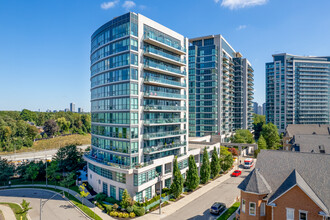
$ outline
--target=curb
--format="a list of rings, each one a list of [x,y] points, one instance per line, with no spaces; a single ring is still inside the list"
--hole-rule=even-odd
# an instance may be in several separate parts
[[[86,219],[94,220],[85,213],[77,206],[73,203],[66,197],[64,197],[64,200],[68,202],[76,208],[78,212],[79,212],[83,215],[84,215]],[[30,189],[43,191],[47,191],[58,195],[63,198],[61,194],[57,192],[50,190],[46,189],[34,188],[23,188],[26,189]],[[19,187],[13,187],[9,188],[3,188],[0,190],[17,190],[21,188]],[[31,219],[29,216],[28,218],[31,220]]]

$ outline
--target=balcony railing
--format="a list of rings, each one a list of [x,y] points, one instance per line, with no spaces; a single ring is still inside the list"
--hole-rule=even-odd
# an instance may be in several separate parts
[[[177,74],[184,75],[184,76],[186,75],[186,71],[181,71],[181,70],[177,68],[173,68],[173,67],[162,64],[160,64],[149,60],[147,61],[143,64],[147,67],[155,68],[161,70],[171,72]]]
[[[185,142],[177,142],[175,143],[167,144],[165,145],[155,146],[143,148],[143,152],[146,154],[150,154],[155,153],[162,151],[170,150],[175,148],[179,148],[185,146],[186,146],[187,143]]]
[[[166,110],[173,111],[185,111],[186,109],[186,107],[184,106],[172,106],[156,105],[148,105],[144,106],[144,108],[145,111],[154,110],[164,110],[168,111]]]
[[[157,77],[147,76],[144,80],[148,82],[164,83],[165,84],[177,86],[184,87],[186,87],[186,83],[183,83],[176,81],[165,79],[161,79],[163,78]]]
[[[133,166],[124,165],[111,162],[107,161],[103,158],[98,158],[93,156],[89,153],[86,153],[84,156],[88,159],[92,160],[98,163],[113,167],[124,169],[131,169],[132,167]]]
[[[186,99],[186,95],[184,95],[173,93],[169,93],[157,91],[146,91],[148,92],[144,92],[145,97],[146,96],[150,96],[165,97],[171,98]]]
[[[143,39],[152,39],[167,45],[183,52],[186,52],[186,48],[183,47],[177,44],[175,44],[170,41],[165,40],[165,38],[163,37],[158,37],[154,35],[148,35],[143,37],[145,38]]]
[[[168,131],[162,132],[148,133],[143,135],[144,140],[145,139],[160,138],[170,136],[175,136],[179,135],[186,134],[186,130],[179,130],[177,131]]]
[[[158,119],[150,119],[144,120],[144,124],[147,125],[154,124],[158,124],[175,123],[181,123],[186,122],[186,119],[182,118],[162,118]]]
[[[145,50],[145,52],[153,53],[167,58],[170,59],[174,60],[178,62],[186,64],[186,60],[185,59],[181,59],[180,57],[175,56],[168,53],[162,52],[164,51],[158,50],[156,49],[151,47],[147,47]]]

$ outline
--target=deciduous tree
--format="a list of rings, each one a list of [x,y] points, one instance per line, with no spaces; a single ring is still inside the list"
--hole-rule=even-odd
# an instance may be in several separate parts
[[[267,144],[267,148],[270,149],[277,149],[278,145],[278,144],[280,140],[277,127],[273,124],[272,123],[268,123],[268,124],[263,125],[261,134],[265,140]]]

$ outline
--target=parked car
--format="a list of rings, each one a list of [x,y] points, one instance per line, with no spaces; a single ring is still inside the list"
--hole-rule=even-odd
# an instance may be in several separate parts
[[[226,209],[226,205],[223,203],[222,203],[217,202],[213,204],[210,209],[210,213],[214,214],[218,214],[217,215],[221,213]]]
[[[242,172],[239,170],[235,170],[232,174],[233,177],[237,177],[241,175]]]

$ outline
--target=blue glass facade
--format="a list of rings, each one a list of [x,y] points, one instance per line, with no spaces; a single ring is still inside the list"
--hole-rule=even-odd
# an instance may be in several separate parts
[[[276,54],[278,55],[273,55],[274,61],[266,64],[266,120],[275,124],[279,129],[279,131],[283,132],[288,124],[329,124],[330,104],[329,98],[330,92],[330,57],[304,57],[285,54]]]

